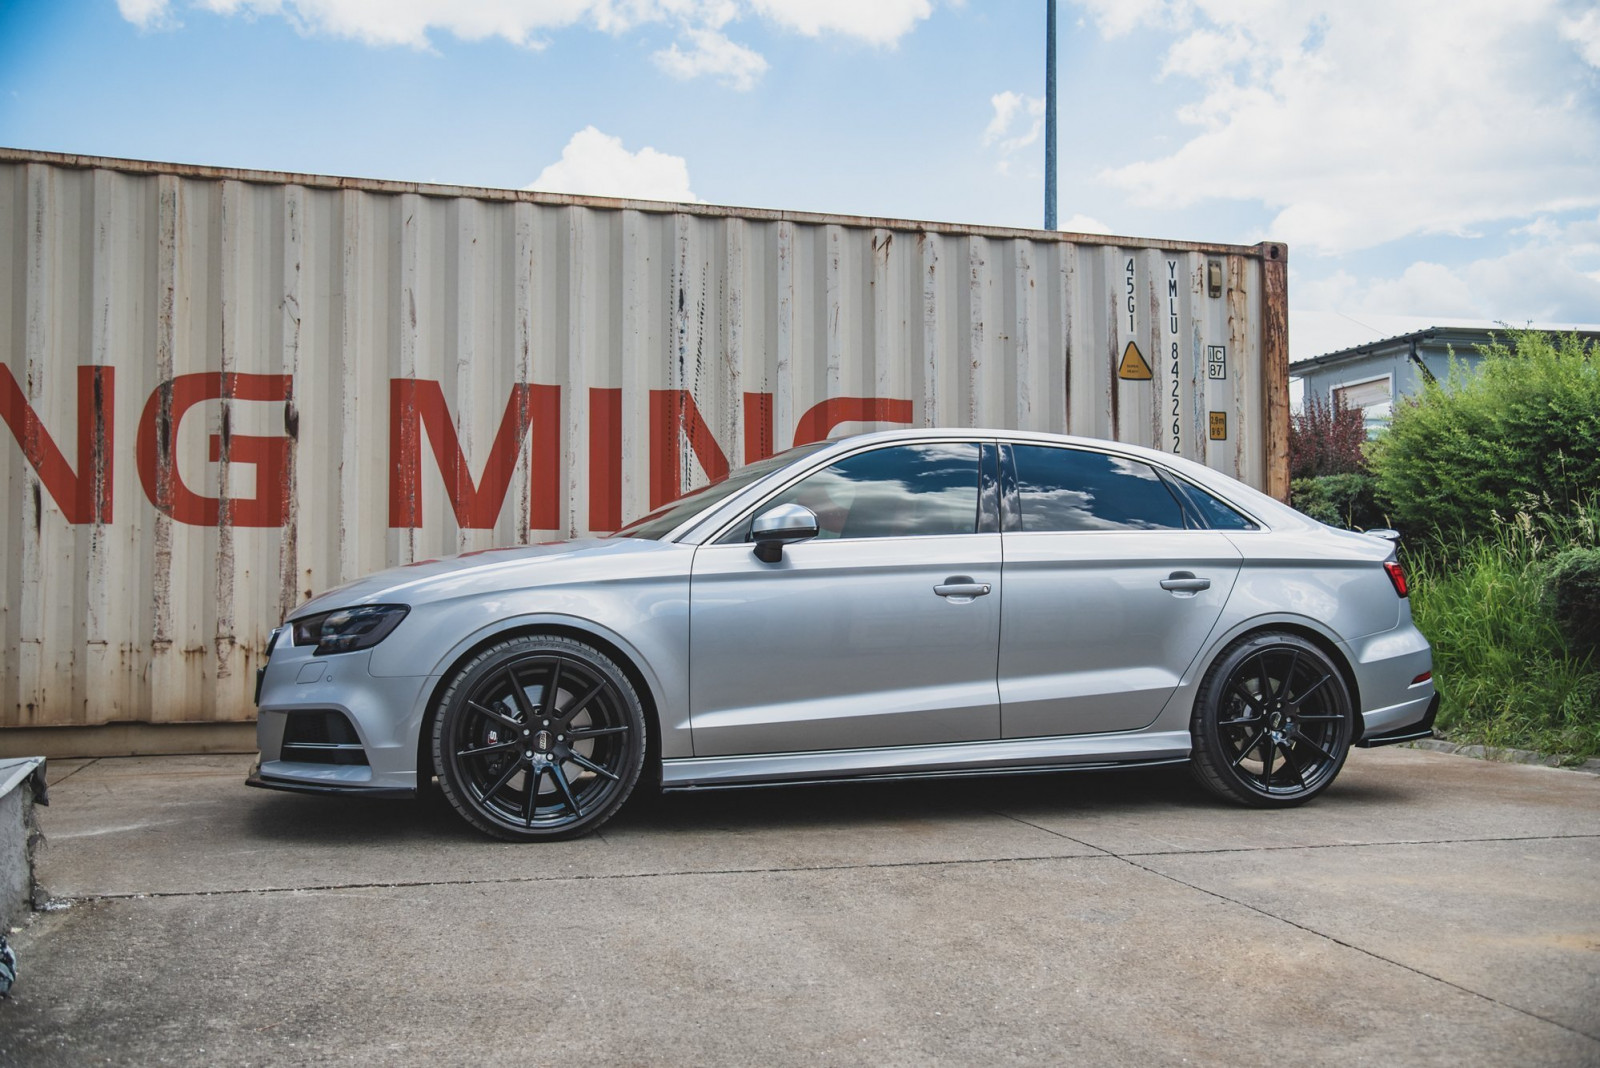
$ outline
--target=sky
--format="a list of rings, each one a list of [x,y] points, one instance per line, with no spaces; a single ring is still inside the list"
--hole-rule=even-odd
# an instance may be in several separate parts
[[[0,0],[0,146],[209,165],[1023,227],[1043,224],[1045,0]],[[1273,239],[1290,247],[1291,358],[1296,359],[1442,322],[1600,324],[1600,4],[1586,0],[1058,0],[1059,224],[1061,230],[1243,244]]]

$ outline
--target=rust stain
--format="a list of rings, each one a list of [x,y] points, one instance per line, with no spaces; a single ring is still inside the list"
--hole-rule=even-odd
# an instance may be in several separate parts
[[[108,451],[112,446],[107,427],[108,416],[104,382],[107,371],[97,371],[92,377],[92,406],[94,429],[93,442],[92,469],[84,474],[92,477],[94,485],[109,485],[112,469],[112,454]],[[110,520],[111,499],[109,492],[103,500],[97,493],[95,500],[94,518],[97,523]]]
[[[1243,261],[1236,256],[1227,259],[1225,291],[1228,319],[1229,352],[1236,354],[1230,372],[1235,375],[1234,396],[1236,423],[1241,429],[1252,424],[1248,420],[1247,396],[1252,384],[1249,362],[1241,357],[1248,351],[1245,325],[1247,320],[1248,296],[1243,277]],[[1234,437],[1234,457],[1235,469],[1242,472],[1246,469],[1246,435],[1241,432]]]
[[[216,679],[225,679],[231,676],[230,653],[233,641],[234,619],[235,545],[233,518],[234,504],[230,482],[231,458],[231,419],[232,403],[225,397],[222,404],[219,439],[219,479],[218,548],[214,578],[213,595],[217,613],[214,637],[217,660]]]
[[[1117,373],[1120,359],[1115,328],[1109,325],[1118,322],[1120,311],[1120,302],[1118,296],[1114,291],[1109,294],[1109,314],[1107,331],[1109,372],[1108,401],[1112,439],[1120,440],[1120,402]]]
[[[280,622],[294,606],[299,567],[298,554],[298,445],[299,415],[292,395],[284,401],[284,425],[287,447],[285,480],[283,486],[284,522],[279,545],[279,574],[278,617]]]

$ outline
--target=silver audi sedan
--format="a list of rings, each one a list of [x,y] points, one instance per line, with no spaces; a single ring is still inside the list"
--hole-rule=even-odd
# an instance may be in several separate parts
[[[923,430],[870,434],[795,448],[673,502],[608,538],[493,550],[387,570],[324,594],[300,608],[276,632],[258,683],[260,760],[247,781],[256,787],[373,796],[410,796],[436,776],[449,803],[475,828],[508,840],[564,839],[594,830],[615,814],[641,781],[667,789],[1028,772],[1187,762],[1204,788],[1247,806],[1305,803],[1333,783],[1350,749],[1429,736],[1437,707],[1429,644],[1411,622],[1405,578],[1390,540],[1329,528],[1209,468],[1163,453],[1113,442],[1009,431]]]

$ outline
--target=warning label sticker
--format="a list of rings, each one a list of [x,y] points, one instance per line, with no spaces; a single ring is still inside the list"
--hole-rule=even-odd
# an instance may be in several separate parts
[[[1227,413],[1223,411],[1211,411],[1209,415],[1209,440],[1218,441],[1227,440]]]
[[[1142,355],[1135,342],[1129,341],[1122,356],[1117,373],[1119,378],[1127,380],[1150,380],[1154,377],[1151,368]]]

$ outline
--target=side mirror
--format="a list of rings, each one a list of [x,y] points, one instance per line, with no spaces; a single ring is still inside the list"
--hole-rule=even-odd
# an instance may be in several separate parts
[[[753,523],[751,540],[755,542],[755,555],[765,563],[776,563],[781,559],[784,545],[817,537],[819,527],[816,515],[811,509],[799,504],[789,503],[774,507],[756,517]]]

